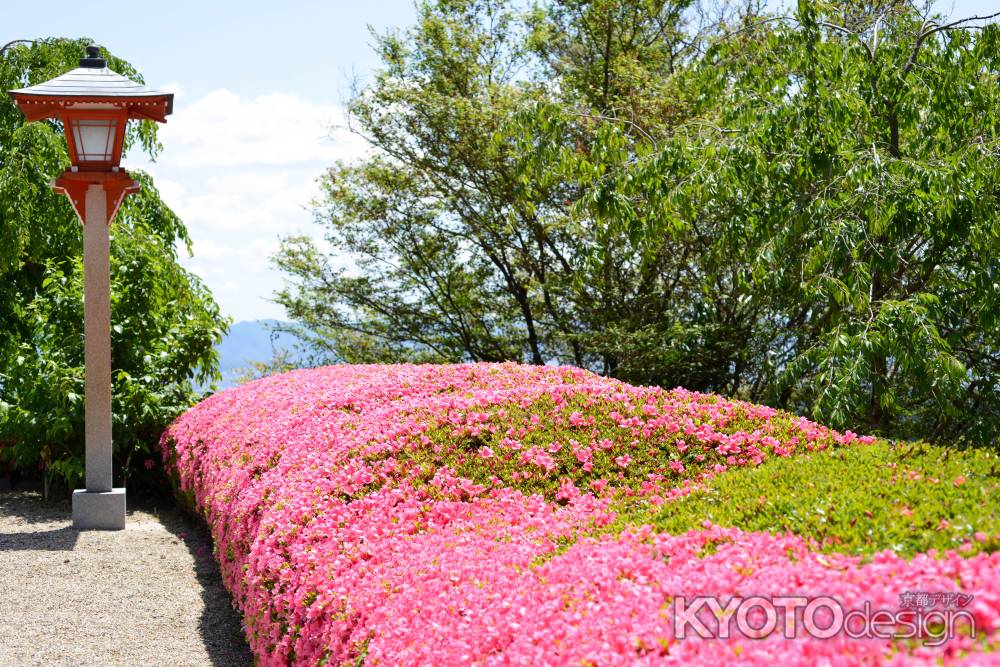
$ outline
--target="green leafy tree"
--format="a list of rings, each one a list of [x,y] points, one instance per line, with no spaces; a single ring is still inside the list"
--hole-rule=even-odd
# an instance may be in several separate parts
[[[521,359],[541,364],[545,357],[540,308],[531,290],[533,252],[545,232],[517,170],[511,146],[495,138],[506,118],[534,93],[532,85],[519,79],[529,61],[521,15],[496,0],[463,0],[419,7],[419,25],[406,36],[392,34],[378,38],[377,47],[385,65],[374,86],[354,98],[350,110],[360,132],[378,147],[380,155],[359,165],[333,167],[323,183],[323,198],[316,208],[331,244],[352,254],[361,272],[350,273],[336,266],[307,238],[288,239],[277,257],[278,266],[300,279],[297,289],[283,291],[278,298],[292,317],[319,331],[339,358],[354,360],[360,350],[373,359]]]
[[[793,16],[770,15],[755,3],[713,10],[687,2],[560,0],[531,8],[501,0],[423,2],[414,28],[378,38],[384,69],[350,104],[354,126],[373,146],[373,158],[330,169],[315,209],[331,250],[303,238],[287,239],[276,259],[294,280],[278,297],[306,335],[343,360],[513,360],[570,362],[635,382],[723,392],[785,407],[836,426],[905,437],[995,439],[1000,427],[1000,356],[997,247],[998,29],[979,20],[949,21],[911,3],[801,1]]]
[[[580,330],[590,327],[596,309],[630,288],[606,276],[599,299],[579,294],[579,259],[592,242],[591,229],[567,210],[582,192],[539,158],[534,148],[556,128],[541,111],[550,99],[554,78],[566,78],[564,102],[576,122],[564,137],[585,152],[604,124],[622,125],[642,143],[649,140],[641,119],[612,117],[629,109],[650,109],[651,118],[665,115],[658,90],[644,87],[682,60],[683,49],[676,40],[684,4],[632,1],[634,10],[611,12],[610,2],[591,9],[567,2],[551,15],[501,0],[421,3],[417,25],[408,31],[378,37],[377,48],[385,66],[372,86],[356,94],[349,108],[356,128],[376,148],[376,156],[359,164],[334,166],[323,180],[316,213],[334,252],[327,252],[305,237],[287,238],[275,261],[296,280],[277,299],[308,333],[310,341],[342,360],[521,360],[539,364],[555,359],[583,366],[600,365],[603,358],[581,345]],[[590,40],[612,39],[613,47],[598,66],[580,55],[566,26]],[[344,254],[354,259],[351,269],[343,267]]]
[[[748,343],[727,359],[738,392],[820,418],[833,425],[907,437],[964,437],[979,442],[995,439],[1000,421],[1000,338],[996,248],[1000,246],[998,212],[998,29],[972,20],[947,22],[901,3],[800,3],[795,17],[774,17],[717,42],[688,74],[716,109],[688,125],[689,132],[600,189],[595,208],[621,225],[643,224],[649,211],[665,211],[656,220],[681,222],[684,236],[698,239],[708,229],[699,272],[703,291],[729,293]],[[736,330],[717,315],[711,319],[728,331]]]
[[[83,476],[83,281],[81,224],[67,200],[51,190],[49,182],[69,165],[63,132],[56,122],[25,123],[18,109],[5,95],[0,101],[0,446],[1,464],[32,475],[42,470],[47,479],[61,482],[71,489]],[[114,454],[118,479],[143,469],[139,464],[153,453],[158,434],[169,421],[198,398],[191,381],[206,383],[217,377],[218,358],[213,348],[228,326],[204,284],[177,264],[177,245],[191,246],[184,224],[161,199],[150,177],[137,171],[143,189],[127,199],[111,228],[111,287]],[[0,85],[5,90],[36,84],[74,67],[88,40],[46,39],[8,46],[0,56]],[[126,145],[155,156],[159,149],[154,122],[130,123]],[[108,55],[109,67],[135,80],[142,79],[130,64]]]

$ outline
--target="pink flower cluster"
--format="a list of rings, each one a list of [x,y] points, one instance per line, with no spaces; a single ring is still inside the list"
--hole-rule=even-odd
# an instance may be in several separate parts
[[[986,652],[1000,640],[1000,555],[929,554],[906,560],[885,552],[866,562],[853,557],[817,553],[801,538],[712,527],[680,535],[658,534],[648,526],[630,526],[595,538],[586,532],[615,522],[614,504],[620,493],[670,499],[706,475],[807,449],[869,441],[762,407],[688,392],[634,387],[576,369],[485,364],[446,366],[340,366],[286,373],[216,394],[181,416],[161,439],[164,460],[210,525],[224,580],[243,616],[247,637],[261,665],[567,665],[682,664],[817,664],[987,662],[1000,654]],[[979,636],[953,639],[938,648],[878,639],[674,639],[671,601],[681,595],[834,595],[846,605],[896,606],[903,590],[971,592]],[[553,492],[525,492],[547,481]],[[609,439],[605,421],[618,431]],[[555,430],[544,443],[546,423]]]

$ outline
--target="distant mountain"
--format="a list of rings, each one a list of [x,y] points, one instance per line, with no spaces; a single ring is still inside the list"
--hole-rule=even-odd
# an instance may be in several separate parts
[[[254,361],[268,361],[273,358],[275,349],[292,349],[296,341],[295,337],[288,334],[273,331],[275,326],[286,323],[276,320],[241,321],[232,325],[228,333],[217,347],[220,354],[220,367],[224,380],[218,385],[220,389],[233,386],[233,378]]]

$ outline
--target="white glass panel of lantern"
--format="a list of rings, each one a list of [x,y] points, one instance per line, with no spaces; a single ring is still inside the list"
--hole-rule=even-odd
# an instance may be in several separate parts
[[[76,142],[79,161],[110,161],[113,147],[116,124],[114,120],[92,119],[78,119],[73,122],[74,138]]]

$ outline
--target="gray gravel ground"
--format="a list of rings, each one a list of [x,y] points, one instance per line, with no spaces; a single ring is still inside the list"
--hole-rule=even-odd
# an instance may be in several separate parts
[[[77,531],[71,527],[69,503],[46,503],[38,493],[0,492],[0,663],[3,667],[52,666],[185,666],[241,667],[252,664],[252,657],[243,638],[238,617],[211,557],[209,539],[200,527],[172,507],[130,509],[125,532]]]

